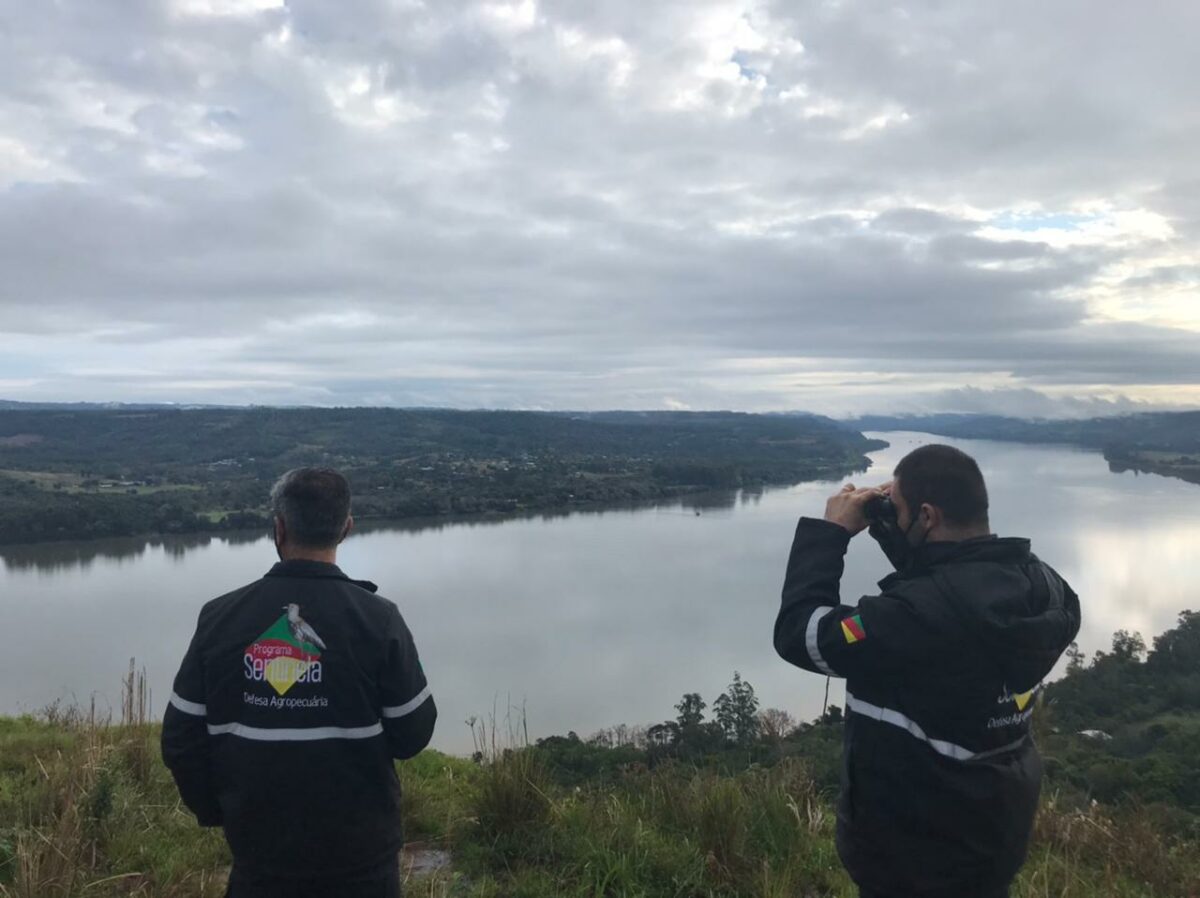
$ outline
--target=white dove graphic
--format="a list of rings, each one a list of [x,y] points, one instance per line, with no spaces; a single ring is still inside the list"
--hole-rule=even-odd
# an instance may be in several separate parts
[[[314,630],[300,615],[299,605],[293,603],[282,607],[287,611],[289,628],[292,636],[298,643],[308,643],[323,649],[327,648],[324,643]]]

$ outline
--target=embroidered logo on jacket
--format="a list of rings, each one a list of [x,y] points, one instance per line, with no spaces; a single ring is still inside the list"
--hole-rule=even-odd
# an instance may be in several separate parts
[[[323,670],[320,658],[325,645],[313,628],[302,618],[297,603],[284,606],[285,612],[253,643],[246,648],[244,656],[245,678],[254,681],[267,681],[281,697],[296,683],[318,683],[322,681]]]
[[[1024,724],[1034,713],[1033,701],[1041,688],[1040,683],[1028,691],[1021,693],[1012,693],[1007,686],[997,700],[997,704],[1004,705],[1015,705],[1017,711],[1005,715],[991,718],[986,726],[991,729]]]
[[[1039,684],[1027,691],[1019,694],[1010,692],[1007,687],[997,700],[997,704],[1015,703],[1018,711],[1024,711],[1036,693],[1041,688]]]
[[[841,626],[845,639],[848,644],[853,644],[866,638],[866,634],[861,619],[861,615],[855,615],[842,621]]]

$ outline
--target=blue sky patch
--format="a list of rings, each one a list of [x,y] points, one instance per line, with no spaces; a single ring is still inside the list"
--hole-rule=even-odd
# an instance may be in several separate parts
[[[1026,213],[1006,212],[991,219],[988,224],[1001,229],[1027,232],[1048,229],[1070,231],[1078,230],[1087,224],[1100,220],[1101,216],[1095,214],[1045,213]]]

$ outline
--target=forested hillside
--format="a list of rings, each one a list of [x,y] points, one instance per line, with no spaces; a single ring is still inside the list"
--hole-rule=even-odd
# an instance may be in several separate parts
[[[1200,832],[1200,612],[1183,611],[1176,627],[1156,637],[1148,652],[1141,635],[1121,631],[1114,635],[1111,651],[1097,653],[1088,664],[1078,652],[1072,654],[1067,676],[1049,685],[1044,695],[1046,726],[1044,745],[1051,780],[1072,786],[1103,802],[1131,801],[1163,803],[1197,815],[1191,826]]]
[[[179,533],[265,525],[268,486],[284,470],[302,464],[333,465],[347,472],[354,490],[355,513],[360,519],[492,514],[660,500],[702,491],[753,488],[817,478],[836,478],[867,467],[864,453],[882,445],[828,419],[723,413],[642,413],[566,414],[439,410],[331,409],[0,408],[0,543],[147,533]]]

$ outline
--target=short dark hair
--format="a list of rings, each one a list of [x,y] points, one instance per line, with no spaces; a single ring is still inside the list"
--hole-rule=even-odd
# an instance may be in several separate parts
[[[333,468],[302,467],[290,470],[281,476],[272,488],[270,496],[272,513],[284,520],[289,540],[299,546],[310,548],[329,548],[337,545],[342,537],[350,512],[350,487],[345,477]]]
[[[927,503],[940,509],[948,523],[955,526],[988,526],[988,496],[983,476],[976,461],[969,455],[954,447],[940,444],[928,444],[914,450],[901,459],[894,471],[902,495],[911,515],[915,517],[922,505]]]

